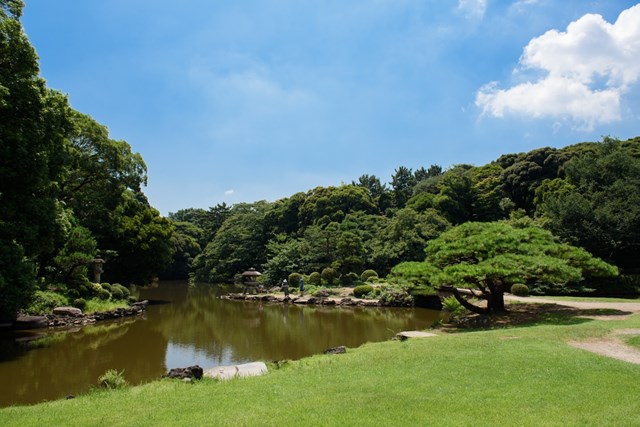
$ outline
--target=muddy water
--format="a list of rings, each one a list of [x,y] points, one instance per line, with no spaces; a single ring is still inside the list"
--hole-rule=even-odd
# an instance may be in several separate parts
[[[423,309],[315,307],[221,300],[216,297],[231,290],[220,286],[203,285],[189,286],[182,282],[163,283],[157,288],[140,290],[140,298],[153,301],[143,317],[103,323],[93,326],[51,333],[44,331],[0,337],[0,406],[35,403],[82,393],[97,385],[97,378],[110,368],[122,371],[128,383],[137,384],[158,378],[171,368],[200,364],[203,368],[261,360],[266,361],[302,358],[339,345],[356,347],[364,343],[388,340],[398,331],[427,328],[439,316],[439,312]]]

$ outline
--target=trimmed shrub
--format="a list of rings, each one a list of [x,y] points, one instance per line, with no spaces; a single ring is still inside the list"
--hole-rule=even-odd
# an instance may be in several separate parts
[[[118,284],[112,284],[111,286],[112,290],[111,292],[114,299],[118,299],[121,300],[126,299],[130,296],[130,292],[127,288],[122,285]]]
[[[302,276],[300,275],[302,274],[296,273],[295,272],[288,275],[288,282],[290,287],[299,287],[300,280]]]
[[[336,269],[329,267],[327,267],[322,270],[321,276],[323,281],[328,285],[332,285],[336,284],[337,278],[338,280],[339,275]]]
[[[131,304],[138,302],[138,298],[134,296],[132,296],[132,295],[128,297],[128,301],[130,305]]]
[[[378,275],[376,271],[371,269],[366,269],[368,270],[363,271],[360,277],[363,282],[374,281],[378,278]]]
[[[347,286],[354,284],[354,283],[359,281],[360,277],[356,273],[352,272],[348,272],[350,273],[345,274],[340,277],[341,283]]]
[[[111,294],[108,290],[104,289],[102,289],[97,293],[97,297],[102,300],[107,300],[111,298]]]
[[[369,285],[359,285],[361,286],[357,286],[353,289],[353,293],[356,298],[361,298],[366,295],[372,292],[373,290],[373,286]]]
[[[110,292],[112,291],[112,285],[108,283],[101,283],[100,286],[104,289],[105,289]]]
[[[529,289],[527,285],[521,284],[515,284],[511,286],[511,292],[513,295],[520,296],[528,296],[529,294]]]
[[[84,310],[85,309],[87,304],[85,299],[83,298],[75,298],[73,302],[73,306],[82,310]]]
[[[310,274],[308,281],[310,285],[316,286],[320,286],[322,281],[322,277],[320,273],[318,272],[314,272]]]

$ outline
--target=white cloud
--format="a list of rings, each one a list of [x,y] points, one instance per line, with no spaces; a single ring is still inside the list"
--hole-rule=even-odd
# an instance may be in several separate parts
[[[231,189],[227,190],[224,193],[225,196],[230,196],[234,194],[235,192],[235,190]]]
[[[614,24],[607,23],[600,15],[588,14],[569,24],[565,32],[551,30],[539,37],[532,39],[526,47],[520,60],[520,69],[541,70],[545,75],[537,81],[527,81],[507,89],[499,89],[496,82],[481,87],[476,96],[476,105],[485,113],[500,118],[510,113],[520,114],[531,117],[550,117],[568,121],[579,128],[592,129],[596,124],[609,123],[621,119],[621,99],[640,78],[640,3],[622,12]]]
[[[457,10],[463,14],[469,19],[477,19],[479,20],[483,18],[486,10],[487,4],[487,0],[459,0]]]

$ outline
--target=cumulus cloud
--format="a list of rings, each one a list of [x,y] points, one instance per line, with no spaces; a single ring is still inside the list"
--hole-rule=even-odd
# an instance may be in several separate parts
[[[487,0],[459,0],[457,10],[470,19],[483,19],[486,9],[487,5]]]
[[[587,14],[569,25],[565,32],[551,30],[539,37],[532,39],[524,49],[516,74],[523,70],[540,70],[544,76],[534,81],[526,81],[507,89],[500,89],[495,81],[480,88],[476,95],[476,105],[485,113],[499,118],[512,113],[533,117],[551,117],[569,121],[577,128],[592,129],[595,125],[621,120],[621,99],[640,78],[640,3],[622,12],[614,24],[609,24],[598,14]]]

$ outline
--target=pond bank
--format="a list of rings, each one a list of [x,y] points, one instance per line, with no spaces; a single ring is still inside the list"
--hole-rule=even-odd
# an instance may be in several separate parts
[[[271,293],[265,294],[254,294],[231,293],[219,297],[222,299],[231,300],[256,301],[286,304],[309,305],[317,305],[334,306],[351,307],[355,306],[364,307],[410,307],[414,304],[398,304],[394,302],[387,304],[378,299],[368,299],[356,298],[345,296],[338,296],[334,297],[330,296],[324,297],[320,297],[311,295],[295,296],[296,295],[285,296],[282,294],[275,294]],[[418,306],[425,308],[440,310],[442,306],[439,297],[434,295],[432,299],[428,299]]]
[[[87,314],[83,314],[81,310],[71,307],[61,307],[54,309],[54,313],[41,316],[32,316],[28,315],[22,316],[18,316],[13,325],[13,330],[26,330],[33,329],[75,326],[81,326],[93,324],[99,321],[109,320],[139,315],[145,312],[149,302],[145,300],[133,304],[129,307],[106,311]]]

